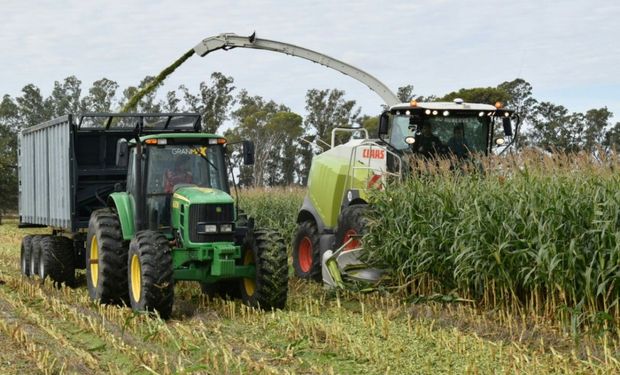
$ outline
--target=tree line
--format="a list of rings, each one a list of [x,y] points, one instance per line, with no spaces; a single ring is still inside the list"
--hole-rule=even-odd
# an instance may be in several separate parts
[[[347,97],[344,91],[337,89],[309,89],[305,96],[305,116],[295,113],[285,105],[235,87],[233,78],[215,71],[207,81],[202,82],[193,90],[182,84],[177,90],[160,93],[156,90],[146,95],[137,105],[136,112],[196,112],[202,114],[202,125],[205,132],[222,133],[231,141],[250,139],[255,142],[255,165],[251,167],[238,166],[238,182],[243,186],[305,185],[312,156],[329,143],[332,129],[339,126],[357,126],[367,128],[372,136],[377,133],[379,109],[373,114],[362,114],[355,100]],[[397,93],[401,101],[441,101],[461,98],[466,101],[493,104],[499,101],[516,110],[524,124],[516,147],[536,147],[548,151],[591,152],[600,147],[611,149],[620,145],[620,122],[611,124],[612,114],[606,107],[591,109],[583,113],[571,112],[561,105],[539,100],[533,97],[531,84],[519,78],[493,87],[466,88],[440,96],[433,95],[423,96],[415,93],[413,84],[399,87]],[[155,77],[145,77],[138,85],[121,89],[118,83],[105,77],[96,81],[85,91],[81,81],[75,75],[60,81],[55,81],[50,96],[45,97],[35,84],[25,85],[19,96],[4,95],[0,104],[0,195],[4,198],[0,203],[0,212],[15,209],[17,205],[17,135],[20,130],[68,113],[111,112],[121,109],[137,91],[147,86]]]

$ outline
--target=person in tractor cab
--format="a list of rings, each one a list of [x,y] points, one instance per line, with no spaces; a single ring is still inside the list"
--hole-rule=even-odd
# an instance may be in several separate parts
[[[433,129],[431,123],[425,122],[422,127],[422,132],[415,137],[415,142],[412,146],[412,151],[425,157],[429,158],[442,151],[445,147],[437,136],[433,134]]]
[[[165,171],[164,176],[164,193],[173,193],[173,189],[175,185],[179,184],[188,183],[192,183],[193,178],[191,173],[188,169],[187,165],[190,157],[186,155],[182,155],[177,158],[174,164],[174,169],[169,169]]]
[[[449,139],[448,143],[448,147],[451,153],[455,155],[459,158],[466,158],[469,154],[471,149],[467,141],[464,136],[464,123],[458,123],[454,128],[453,132],[453,136]]]

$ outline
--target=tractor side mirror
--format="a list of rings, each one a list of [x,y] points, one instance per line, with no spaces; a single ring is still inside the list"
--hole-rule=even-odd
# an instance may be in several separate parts
[[[243,161],[244,165],[253,165],[254,163],[254,149],[255,151],[254,143],[251,141],[246,140],[242,142],[243,146]]]
[[[116,150],[116,166],[122,168],[126,168],[128,165],[129,156],[128,147],[128,143],[126,139],[122,138],[117,141]]]
[[[503,123],[504,135],[507,136],[512,136],[513,134],[512,126],[510,117],[503,117]]]
[[[381,114],[379,121],[379,123],[378,134],[380,138],[383,135],[387,135],[389,130],[388,125],[388,120],[389,120],[387,112],[385,112]]]

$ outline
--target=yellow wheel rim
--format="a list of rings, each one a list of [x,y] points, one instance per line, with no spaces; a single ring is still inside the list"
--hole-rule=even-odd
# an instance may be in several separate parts
[[[99,269],[98,265],[99,261],[98,256],[98,243],[97,238],[94,234],[91,241],[89,262],[90,264],[90,276],[93,286],[97,288],[98,282],[98,273]]]
[[[256,286],[255,280],[250,278],[244,278],[243,280],[243,284],[245,291],[248,296],[253,296],[255,292]],[[253,253],[251,250],[247,250],[244,257],[243,264],[246,265],[255,264],[254,259]]]
[[[141,268],[140,261],[138,255],[133,254],[131,260],[131,266],[130,264],[131,272],[131,286],[132,296],[134,301],[139,302],[141,297]]]

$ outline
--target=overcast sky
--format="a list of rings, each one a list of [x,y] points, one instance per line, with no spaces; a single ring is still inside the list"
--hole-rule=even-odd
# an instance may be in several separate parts
[[[160,1],[60,1],[0,0],[0,94],[18,95],[25,84],[34,83],[48,96],[54,81],[76,74],[86,90],[95,80],[105,77],[117,81],[121,86],[136,85],[145,75],[154,75],[204,38],[225,32],[248,35],[255,31],[258,37],[292,43],[322,52],[357,66],[377,77],[395,91],[399,85],[413,84],[419,95],[442,94],[465,87],[492,86],[521,76],[533,85],[535,98],[564,105],[574,112],[606,106],[620,118],[620,1],[593,1],[526,0],[516,1],[469,0],[347,1]],[[345,90],[348,98],[357,100],[365,114],[378,114],[382,100],[365,86],[344,75],[307,61],[271,52],[238,49],[233,51],[213,53],[204,58],[194,56],[168,79],[162,93],[183,84],[195,90],[215,70],[234,77],[237,87],[287,105],[303,115],[306,90],[313,88],[337,88]]]

